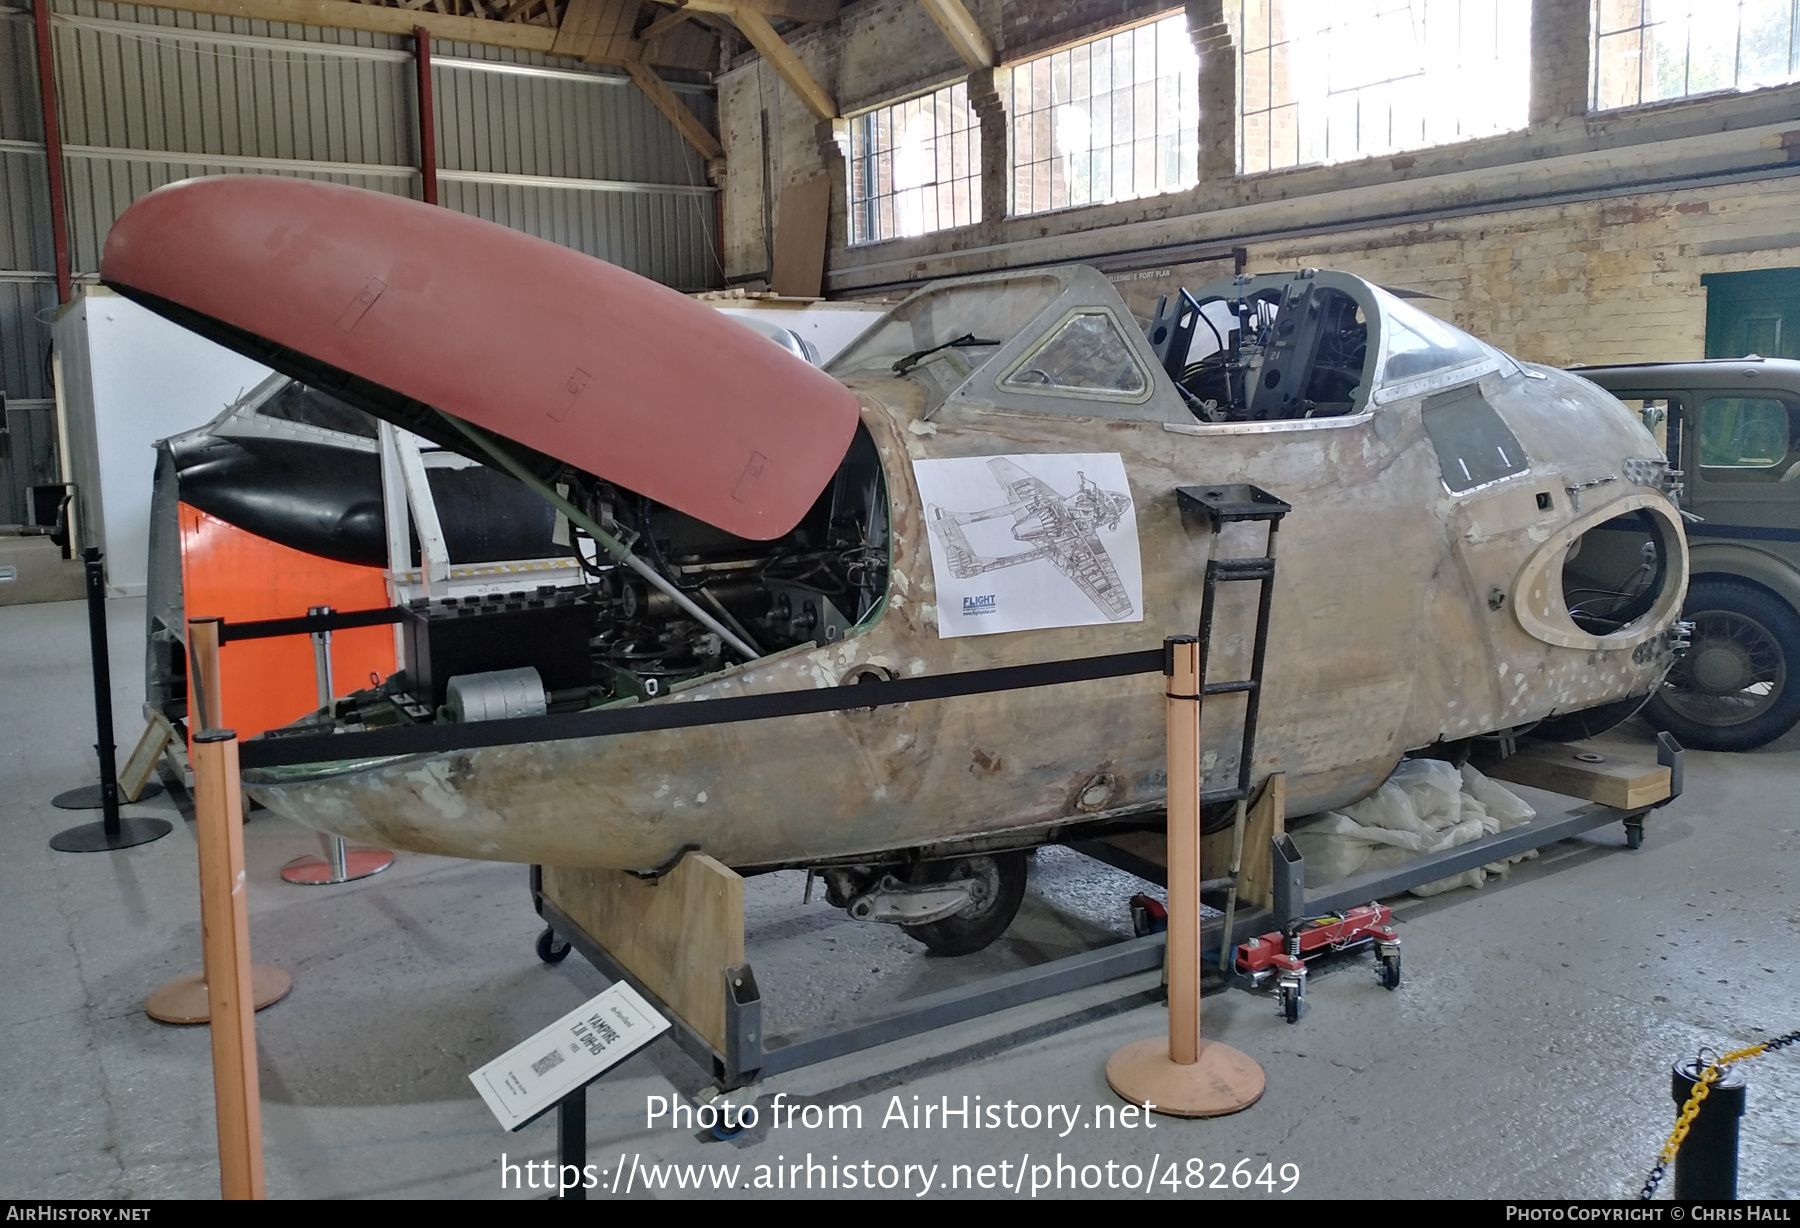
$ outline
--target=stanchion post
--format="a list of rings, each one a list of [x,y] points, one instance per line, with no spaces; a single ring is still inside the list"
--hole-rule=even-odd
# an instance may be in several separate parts
[[[323,857],[302,856],[284,865],[280,873],[283,880],[296,885],[336,885],[365,878],[383,871],[394,863],[394,854],[386,850],[364,848],[351,851],[343,837],[321,832],[320,838]],[[320,711],[329,713],[335,700],[331,653],[331,630],[311,632],[314,655],[316,693]],[[328,617],[335,612],[329,605],[309,607],[308,617]]]
[[[74,789],[52,798],[52,805],[62,809],[101,809],[104,815],[100,824],[86,824],[60,832],[49,842],[56,851],[87,852],[124,849],[156,840],[172,831],[172,824],[160,819],[122,818],[120,791],[117,778],[104,573],[101,550],[91,547],[83,550],[90,638],[91,670],[95,712],[96,744],[100,775],[97,792],[90,788]]]
[[[1743,1073],[1735,1067],[1727,1070],[1701,1103],[1675,1158],[1673,1198],[1680,1201],[1737,1199],[1740,1121],[1747,1105],[1747,1084]],[[1691,1058],[1678,1062],[1673,1066],[1671,1092],[1678,1109],[1689,1099],[1705,1067],[1699,1059]]]
[[[1168,797],[1167,817],[1168,891],[1167,945],[1169,1017],[1168,1034],[1131,1043],[1115,1053],[1105,1066],[1108,1083],[1122,1098],[1159,1113],[1182,1117],[1214,1117],[1238,1111],[1260,1099],[1266,1081],[1259,1065],[1237,1049],[1202,1038],[1199,976],[1201,952],[1200,882],[1201,702],[1204,667],[1198,639],[1183,635],[1165,640]]]
[[[195,806],[202,865],[202,920],[205,933],[213,923],[208,908],[205,888],[207,848],[200,790],[200,765],[196,756],[207,735],[219,731],[222,707],[219,658],[221,619],[196,617],[187,623],[190,759],[195,775]],[[202,973],[179,977],[151,992],[146,1001],[146,1013],[160,1022],[177,1025],[202,1024],[215,1018],[210,960],[211,943],[207,941]],[[291,979],[285,971],[270,965],[255,965],[248,990],[236,998],[260,1010],[280,1000],[291,990]],[[241,823],[243,816],[235,734],[231,733],[229,797],[231,809],[230,838],[237,851],[234,883],[241,903],[243,876]],[[260,1190],[260,1138],[257,1134],[258,1184]],[[248,961],[247,938],[243,946]],[[215,1060],[218,1040],[215,1027]]]
[[[223,725],[220,675],[221,619],[209,617],[191,619],[188,623],[189,690],[190,734],[219,728]]]
[[[204,973],[208,993],[222,1197],[226,1199],[261,1199],[265,1194],[258,1077],[236,735],[230,730],[207,729],[194,735],[192,753],[201,893]]]
[[[588,1153],[586,1130],[586,1084],[571,1092],[560,1101],[557,1106],[559,1174],[565,1173],[572,1167],[576,1174],[575,1185],[560,1190],[560,1198],[564,1200],[585,1200],[587,1196],[582,1180]],[[559,1175],[559,1188],[563,1182]]]
[[[1167,765],[1168,959],[1169,1059],[1185,1066],[1197,1061],[1200,1048],[1200,1007],[1201,919],[1198,907],[1200,882],[1200,742],[1201,678],[1200,644],[1195,637],[1181,636],[1166,640]]]

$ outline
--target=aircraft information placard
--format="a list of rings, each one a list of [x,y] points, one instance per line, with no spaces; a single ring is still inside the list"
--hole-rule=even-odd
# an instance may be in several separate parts
[[[1121,455],[1109,454],[1044,454],[914,460],[914,473],[926,510],[936,591],[938,632],[944,638],[1043,628],[1143,621],[1143,589],[1135,510]]]
[[[568,1094],[627,1057],[670,1027],[669,1023],[626,983],[618,983],[468,1076],[485,1102],[505,1129],[516,1130]]]

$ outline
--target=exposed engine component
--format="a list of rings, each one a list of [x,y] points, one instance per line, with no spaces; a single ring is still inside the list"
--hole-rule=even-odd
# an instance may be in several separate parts
[[[534,592],[413,601],[402,624],[407,693],[431,711],[445,704],[452,678],[530,667],[538,675],[540,687],[554,691],[587,688],[595,673],[588,648],[595,611],[583,592],[547,587]]]
[[[369,726],[406,718],[468,720],[570,711],[626,699],[653,699],[682,683],[726,667],[739,659],[721,635],[635,571],[614,561],[575,525],[569,527],[587,579],[586,586],[413,602],[402,625],[406,669],[378,687],[352,696],[345,718]],[[623,543],[660,578],[761,655],[812,642],[822,645],[840,641],[875,613],[885,596],[889,558],[886,489],[873,441],[860,429],[837,474],[795,530],[769,543],[742,539],[578,470],[563,474],[558,485],[578,510]],[[532,674],[533,686],[520,690],[521,675]]]
[[[548,708],[548,698],[538,672],[529,666],[519,668],[456,676],[448,681],[446,706],[450,719],[461,723],[546,715]]]

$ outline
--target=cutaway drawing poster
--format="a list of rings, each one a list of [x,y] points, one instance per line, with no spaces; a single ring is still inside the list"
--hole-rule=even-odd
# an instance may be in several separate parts
[[[1141,621],[1143,605],[1141,566],[1133,500],[1121,456],[1114,454],[1048,454],[915,460],[913,467],[930,534],[939,634],[944,638],[1044,628]]]

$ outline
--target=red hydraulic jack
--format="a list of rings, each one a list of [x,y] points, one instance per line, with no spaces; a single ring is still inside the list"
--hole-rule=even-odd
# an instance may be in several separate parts
[[[1400,939],[1391,924],[1391,910],[1378,902],[1331,914],[1295,920],[1277,932],[1271,932],[1239,945],[1234,968],[1248,987],[1258,988],[1274,978],[1280,1011],[1289,1023],[1297,1023],[1304,1013],[1307,961],[1325,954],[1356,949],[1372,943],[1376,945],[1380,984],[1391,991],[1400,985]]]

